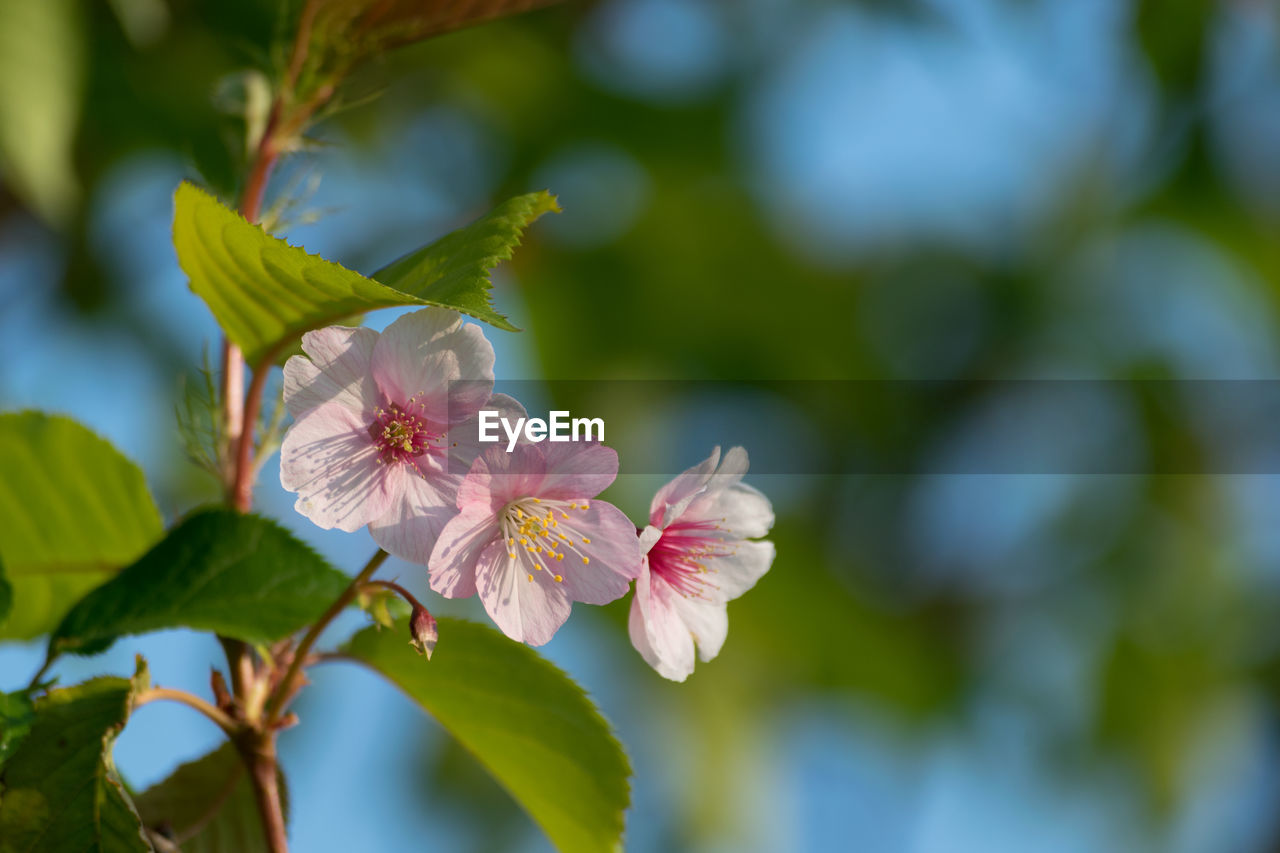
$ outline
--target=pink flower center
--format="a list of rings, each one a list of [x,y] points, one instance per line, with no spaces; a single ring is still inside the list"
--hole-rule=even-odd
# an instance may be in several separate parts
[[[676,522],[664,529],[661,536],[648,553],[650,571],[666,582],[668,586],[686,597],[706,597],[706,587],[715,585],[711,576],[717,572],[704,561],[717,557],[733,555],[736,549],[719,534],[719,527],[710,521]]]
[[[439,439],[440,435],[430,431],[420,409],[414,402],[410,401],[404,409],[392,402],[387,409],[375,408],[375,419],[368,429],[379,455],[380,462],[387,464],[405,462],[429,452],[431,440]]]

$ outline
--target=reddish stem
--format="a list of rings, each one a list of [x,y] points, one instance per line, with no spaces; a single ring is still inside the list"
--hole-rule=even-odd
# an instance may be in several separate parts
[[[286,824],[283,812],[278,781],[278,766],[274,731],[268,731],[263,734],[244,739],[237,743],[242,758],[248,767],[257,805],[264,824],[264,832],[270,853],[287,853],[288,847]]]

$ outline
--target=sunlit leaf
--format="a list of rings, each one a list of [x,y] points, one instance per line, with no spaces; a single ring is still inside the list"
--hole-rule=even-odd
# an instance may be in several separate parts
[[[373,278],[398,290],[414,294],[434,303],[449,306],[507,330],[517,330],[505,318],[493,311],[490,298],[490,270],[511,257],[526,227],[545,213],[559,211],[555,197],[544,191],[515,197],[469,225],[450,233],[433,243],[411,253],[373,274]]]
[[[52,636],[54,649],[98,652],[119,636],[180,627],[205,630],[253,643],[271,642],[312,622],[344,591],[350,580],[282,527],[266,518],[213,508],[188,518],[138,561],[81,600],[67,615]]]
[[[76,599],[137,558],[163,534],[161,518],[149,494],[141,471],[108,443],[69,418],[28,412],[0,416],[0,552],[15,606],[0,624],[0,638],[29,638],[51,630]]]
[[[191,289],[204,299],[230,339],[242,349],[251,365],[279,355],[305,332],[372,309],[397,306],[432,305],[458,310],[501,328],[515,330],[505,318],[493,310],[489,298],[489,270],[513,251],[525,226],[555,206],[554,198],[544,192],[514,198],[474,223],[391,265],[379,274],[386,280],[383,284],[271,236],[190,183],[182,183],[175,194],[174,242],[180,265],[189,278]]]
[[[630,764],[608,725],[581,689],[561,671],[526,646],[511,641],[488,627],[453,619],[439,619],[439,644],[429,662],[415,653],[406,641],[407,627],[403,622],[394,631],[367,629],[357,634],[344,649],[346,654],[383,674],[439,721],[507,789],[561,851],[596,851],[620,848],[629,791]]]

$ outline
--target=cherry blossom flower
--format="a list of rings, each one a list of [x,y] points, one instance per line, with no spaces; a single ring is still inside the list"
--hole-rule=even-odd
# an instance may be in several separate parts
[[[463,475],[479,452],[477,413],[483,407],[522,417],[524,408],[506,395],[492,395],[494,350],[477,325],[463,323],[457,312],[430,307],[398,318],[383,331],[335,326],[306,333],[301,344],[307,357],[293,356],[284,367],[284,400],[295,421],[281,444],[281,484],[299,495],[294,508],[319,526],[353,532],[367,525],[377,544],[397,556],[425,565],[440,531],[455,512],[457,490]]]
[[[727,602],[745,593],[769,568],[776,552],[771,541],[749,541],[767,534],[775,519],[767,497],[741,480],[749,465],[746,451],[738,446],[727,451],[722,462],[718,446],[708,459],[678,476],[659,491],[651,503],[650,524],[640,534],[640,546],[645,555],[630,613],[629,632],[634,647],[659,674],[674,681],[684,681],[695,669],[695,642],[700,659],[705,663],[716,657],[728,633]]]
[[[494,446],[477,458],[458,492],[458,515],[445,525],[429,563],[432,590],[452,599],[479,594],[489,616],[510,638],[534,645],[546,644],[569,616],[573,600],[601,605],[624,596],[640,569],[641,555],[634,525],[618,508],[593,498],[614,481],[618,468],[617,452],[596,442],[520,444],[511,453]]]

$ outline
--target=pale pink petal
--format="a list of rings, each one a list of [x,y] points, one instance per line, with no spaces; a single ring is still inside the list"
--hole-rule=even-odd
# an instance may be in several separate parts
[[[633,645],[649,665],[665,678],[676,681],[684,681],[693,671],[695,663],[693,638],[669,600],[671,592],[645,568],[637,579],[629,620],[629,632]]]
[[[525,551],[509,552],[506,543],[498,541],[490,544],[481,555],[476,580],[479,594],[487,612],[499,628],[510,638],[536,646],[547,643],[571,613],[571,601],[562,586],[545,572],[535,570]]]
[[[745,449],[738,445],[729,449],[724,455],[709,484],[711,489],[726,488],[740,481],[747,471],[749,466],[748,454]]]
[[[302,338],[302,348],[309,358],[294,356],[287,361],[283,373],[283,390],[286,407],[294,419],[326,402],[336,402],[355,412],[368,413],[379,404],[379,393],[370,373],[370,359],[379,334],[367,328],[334,326],[307,332]]]
[[[354,413],[339,403],[327,403],[309,411],[297,420],[284,438],[281,449],[281,482],[285,489],[298,493],[296,510],[324,529],[338,528],[351,533],[386,513],[397,498],[402,483],[387,466],[380,463],[365,423]]]
[[[438,537],[445,526],[458,513],[455,507],[457,487],[461,479],[444,473],[424,477],[405,467],[406,486],[399,502],[380,518],[369,525],[369,531],[375,542],[386,551],[410,562],[427,565]]]
[[[479,413],[465,421],[449,428],[446,437],[448,452],[447,470],[464,477],[469,471],[474,461],[483,451],[500,446],[504,451],[507,441],[505,432],[499,427],[500,440],[498,445],[479,441]],[[493,394],[482,409],[496,412],[499,418],[506,418],[512,425],[519,419],[527,417],[527,413],[523,406],[513,398],[504,394]]]
[[[532,446],[542,450],[546,472],[537,492],[531,493],[543,498],[560,499],[577,499],[594,497],[610,485],[616,478],[618,470],[618,457],[616,451],[609,447],[597,443],[573,442],[555,443],[548,442]]]
[[[720,556],[706,560],[708,572],[704,577],[713,599],[722,602],[737,598],[753,587],[756,583],[769,569],[775,557],[775,545],[767,541],[742,541],[730,543],[733,553],[725,556]]]
[[[476,574],[480,555],[489,544],[500,539],[500,533],[493,515],[483,510],[460,513],[447,522],[439,533],[428,563],[432,589],[441,595],[451,598],[464,598],[476,594]]]
[[[761,537],[767,534],[773,525],[775,518],[770,502],[760,491],[749,485],[738,482],[724,489],[699,495],[687,506],[678,519],[683,522],[711,521],[727,536],[744,539]]]
[[[642,562],[639,540],[634,526],[625,514],[606,501],[592,500],[587,510],[573,509],[562,512],[556,530],[564,532],[571,540],[559,549],[565,553],[565,559],[548,561],[548,569],[563,577],[563,585],[571,599],[601,606],[622,597],[628,590],[630,581],[640,573]]]
[[[696,643],[700,660],[704,662],[710,661],[718,654],[727,636],[728,626],[727,605],[694,597],[676,596],[670,601],[681,621]]]
[[[545,469],[545,459],[540,445],[521,444],[508,454],[504,446],[490,445],[475,461],[459,489],[458,506],[487,506],[495,513],[512,500],[532,496],[540,496]]]
[[[494,376],[494,350],[478,325],[463,322],[456,312],[435,308],[429,308],[401,316],[383,331],[373,351],[371,363],[373,376],[379,388],[391,401],[401,405],[416,397],[428,420],[441,424],[460,423],[471,417],[490,397]]]
[[[678,517],[691,500],[704,488],[720,460],[720,449],[717,445],[708,458],[694,467],[688,469],[662,487],[654,497],[651,503],[650,524],[662,527]]]

